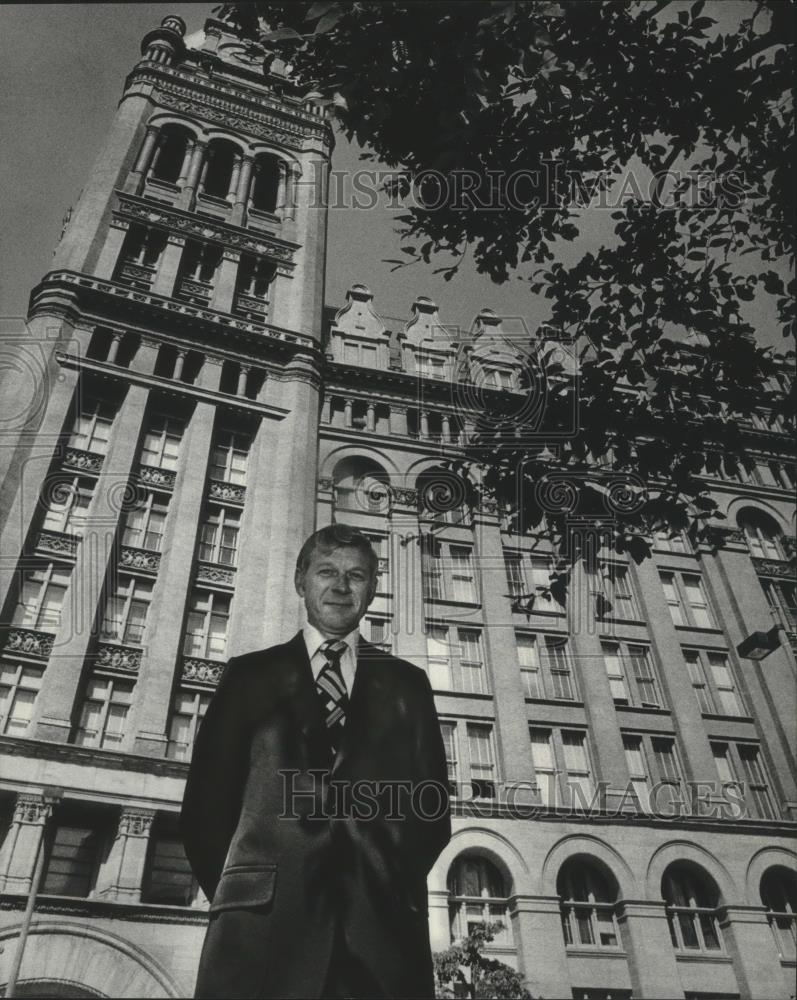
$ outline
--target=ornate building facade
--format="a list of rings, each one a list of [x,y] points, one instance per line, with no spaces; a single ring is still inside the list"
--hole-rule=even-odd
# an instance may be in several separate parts
[[[652,558],[638,565],[605,555],[598,571],[576,579],[568,609],[546,594],[553,554],[530,535],[512,533],[501,510],[469,507],[443,464],[470,434],[481,400],[498,393],[525,406],[524,362],[498,315],[484,309],[466,334],[442,326],[434,302],[419,296],[406,323],[378,317],[369,289],[355,284],[338,312],[324,308],[327,179],[333,142],[330,125],[315,102],[295,96],[279,63],[264,77],[261,50],[214,19],[188,40],[178,17],[146,35],[103,150],[42,282],[32,292],[27,334],[5,345],[17,362],[3,399],[0,697],[0,984],[8,982],[28,894],[42,862],[38,900],[19,975],[20,996],[191,996],[208,907],[185,864],[175,825],[193,740],[226,658],[293,635],[302,620],[291,577],[297,548],[314,527],[342,520],[366,531],[380,554],[379,592],[364,621],[366,637],[427,668],[436,695],[454,798],[454,835],[429,877],[432,946],[440,951],[481,920],[500,922],[489,953],[518,970],[535,998],[790,997],[795,968],[795,720],[794,447],[763,412],[747,430],[751,462],[737,478],[713,483],[728,529],[720,546],[692,548],[685,537],[657,537]]]

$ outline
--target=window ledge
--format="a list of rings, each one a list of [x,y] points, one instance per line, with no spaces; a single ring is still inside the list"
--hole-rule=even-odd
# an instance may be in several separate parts
[[[653,716],[671,716],[671,710],[667,708],[647,706],[637,706],[629,704],[624,704],[615,702],[615,707],[617,711],[633,713],[640,713]]]
[[[447,688],[440,688],[432,687],[433,693],[446,696],[455,696],[465,698],[473,698],[488,701],[493,700],[493,694],[490,692],[481,692],[483,693],[461,691]]]
[[[568,956],[581,956],[593,958],[605,958],[609,959],[622,958],[627,958],[627,951],[621,946],[606,946],[600,947],[594,946],[566,945],[566,952]]]
[[[708,627],[686,624],[682,625],[674,625],[676,631],[683,632],[693,632],[701,634],[719,636],[723,636],[723,631],[716,626]]]
[[[704,719],[708,719],[713,721],[736,722],[750,724],[754,724],[754,719],[747,715],[730,715],[718,713],[705,713],[700,713]]]
[[[605,616],[596,616],[596,621],[602,623],[619,624],[627,626],[646,627],[648,626],[648,622],[635,618],[621,618],[607,615]]]
[[[674,949],[675,958],[677,962],[694,962],[718,964],[732,964],[732,958],[728,955],[724,953],[712,953],[697,951],[688,951]]]
[[[584,708],[584,703],[582,700],[572,699],[550,698],[538,698],[526,696],[525,702],[535,704],[544,704],[559,705],[569,707],[573,707]]]
[[[481,602],[477,601],[460,601],[452,599],[440,598],[434,598],[424,597],[425,603],[437,605],[448,605],[456,607],[469,608],[481,608]]]

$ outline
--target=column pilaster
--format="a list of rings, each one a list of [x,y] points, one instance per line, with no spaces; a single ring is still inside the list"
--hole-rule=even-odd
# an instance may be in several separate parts
[[[50,815],[51,806],[43,801],[40,794],[20,793],[16,799],[11,827],[7,833],[0,858],[0,875],[5,893],[28,893],[31,888],[36,859],[42,840],[45,824]]]
[[[155,815],[154,811],[135,808],[123,807],[120,815],[115,838],[107,858],[102,866],[97,879],[96,895],[100,898],[133,903],[140,902],[150,833]]]
[[[474,566],[478,573],[478,588],[483,610],[483,620],[490,623],[490,627],[483,629],[482,637],[498,725],[496,733],[501,759],[500,773],[505,784],[510,785],[514,782],[529,782],[533,779],[528,721],[510,603],[506,595],[506,578],[500,528],[496,511],[484,505],[473,514]]]
[[[97,618],[102,616],[101,595],[108,568],[117,557],[116,538],[120,516],[120,493],[127,491],[136,456],[138,440],[150,392],[142,386],[130,385],[114,421],[107,453],[104,459],[81,542],[77,549],[76,560],[64,598],[60,621],[46,673],[47,680],[38,696],[31,727],[37,738],[63,743],[68,741],[72,725],[71,715],[86,658],[93,645]]]
[[[108,227],[104,243],[100,252],[98,260],[93,272],[97,278],[103,280],[112,280],[130,224],[125,220],[113,219]]]
[[[721,920],[721,925],[726,948],[732,957],[735,975],[742,995],[753,1000],[767,1000],[774,997],[784,997],[792,995],[794,986],[793,975],[789,977],[781,962],[764,908],[751,906],[728,906]]]
[[[568,975],[568,964],[562,928],[559,899],[555,897],[516,895],[513,900],[512,917],[517,933],[520,963],[527,986],[533,996],[544,997],[564,997],[572,995],[571,986]],[[537,956],[544,956],[540,961]]]
[[[417,509],[417,493],[414,489],[395,487],[392,491],[392,499],[389,517],[390,570],[393,591],[394,621],[396,652],[398,656],[405,657],[419,665],[425,664],[427,655],[421,550],[419,545],[420,527]]]
[[[629,957],[628,966],[634,995],[652,1000],[667,1000],[674,995],[680,982],[675,954],[670,944],[670,935],[663,901],[647,902],[629,902],[623,902],[618,922],[622,943]]]
[[[197,530],[204,498],[206,477],[214,426],[215,405],[198,401],[191,417],[183,442],[180,461],[165,526],[161,560],[149,612],[148,633],[158,636],[158,643],[150,645],[143,665],[133,724],[136,730],[135,752],[157,757],[166,754],[167,730],[175,673],[181,664],[182,624],[193,564]]]
[[[171,233],[167,238],[166,246],[159,260],[156,273],[151,290],[153,294],[172,297],[174,294],[181,261],[186,241],[184,237]]]
[[[225,249],[222,254],[222,258],[216,273],[211,308],[221,312],[231,312],[233,307],[238,269],[241,255],[239,251]]]

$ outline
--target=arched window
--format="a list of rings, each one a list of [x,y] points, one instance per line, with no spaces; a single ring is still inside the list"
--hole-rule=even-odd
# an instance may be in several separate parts
[[[269,154],[262,154],[256,157],[254,165],[254,179],[252,187],[251,206],[255,210],[274,214],[277,208],[280,179],[280,162],[278,158]]]
[[[209,143],[203,173],[202,193],[206,195],[221,199],[227,199],[231,193],[231,185],[234,167],[238,153],[237,147],[225,140],[216,139]]]
[[[390,505],[389,477],[377,463],[362,459],[343,460],[336,469],[334,474],[335,494],[335,505],[337,510],[380,515],[386,518]]]
[[[172,183],[176,183],[181,174],[188,145],[191,135],[187,129],[178,125],[168,124],[162,128],[159,138],[158,145],[151,171],[151,178]]]
[[[786,559],[781,539],[782,533],[774,520],[764,513],[752,508],[746,508],[738,514],[737,523],[744,533],[752,557],[780,560]]]
[[[616,923],[615,908],[618,892],[614,879],[595,864],[583,859],[571,859],[562,866],[557,881],[563,932],[566,946],[612,948],[619,946],[619,937]]]
[[[760,884],[760,893],[762,902],[767,910],[768,920],[774,936],[779,953],[783,959],[793,961],[797,958],[797,874],[784,866],[774,866],[765,871]]]
[[[722,938],[716,911],[719,901],[719,891],[711,879],[696,866],[685,863],[675,863],[668,868],[662,879],[662,893],[665,903],[672,944],[676,950],[712,952],[722,951]]]
[[[450,928],[452,942],[464,938],[479,924],[502,924],[502,929],[495,932],[491,946],[502,948],[515,947],[510,924],[508,899],[510,890],[496,865],[486,858],[474,855],[465,855],[456,859],[449,871],[448,880]]]

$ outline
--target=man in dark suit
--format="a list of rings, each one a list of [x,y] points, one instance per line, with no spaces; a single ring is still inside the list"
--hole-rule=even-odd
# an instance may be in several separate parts
[[[445,754],[429,681],[424,671],[371,645],[359,635],[358,624],[375,596],[378,560],[366,537],[351,527],[336,524],[311,535],[298,556],[294,583],[305,604],[308,624],[289,642],[230,660],[198,733],[181,813],[182,838],[195,875],[211,902],[209,923],[199,967],[196,996],[234,998],[309,997],[434,997],[434,988],[427,915],[426,876],[451,835]]]

